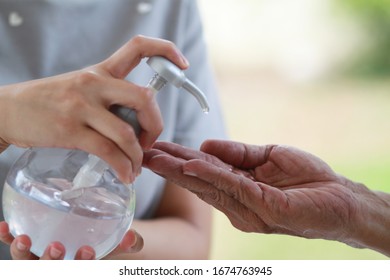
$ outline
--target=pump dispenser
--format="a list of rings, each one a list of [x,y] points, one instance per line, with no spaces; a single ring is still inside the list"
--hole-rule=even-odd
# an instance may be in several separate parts
[[[31,252],[38,256],[42,255],[46,247],[53,241],[59,241],[66,247],[65,259],[73,259],[80,246],[88,245],[94,248],[98,259],[104,257],[117,246],[132,223],[135,206],[135,192],[132,185],[127,185],[120,182],[113,171],[107,163],[96,156],[79,150],[73,150],[54,148],[30,148],[16,161],[9,171],[3,190],[3,212],[11,233],[15,236],[26,234],[31,238],[32,243]],[[206,114],[209,109],[207,100],[202,91],[186,78],[184,72],[171,62],[163,57],[156,56],[148,58],[147,63],[156,73],[146,86],[151,90],[156,93],[167,84],[171,84],[179,88],[183,88],[194,96]],[[136,117],[136,113],[132,109],[117,105],[113,105],[110,111],[131,125],[138,136],[141,129]]]

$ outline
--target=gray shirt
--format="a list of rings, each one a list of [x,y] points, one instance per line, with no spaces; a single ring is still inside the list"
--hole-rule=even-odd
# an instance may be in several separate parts
[[[142,1],[134,0],[86,0],[82,1],[70,0],[34,0],[28,1],[0,0],[0,85],[3,85],[50,76],[79,69],[101,61],[109,56],[132,37],[138,34],[166,39],[174,42],[189,60],[191,66],[185,73],[207,96],[210,106],[210,113],[205,116],[194,97],[172,86],[167,86],[156,95],[164,121],[164,130],[159,140],[175,142],[189,147],[198,148],[201,142],[210,138],[225,138],[225,132],[212,72],[209,65],[202,33],[202,26],[195,0],[169,0],[160,1],[146,0]],[[137,200],[135,218],[149,219],[153,217],[164,189],[165,181],[145,168],[135,183]],[[20,156],[24,149],[12,146],[0,155],[0,188],[2,188],[8,171],[13,162]],[[145,85],[154,73],[144,61],[125,78],[140,85]],[[8,247],[0,244],[0,259],[9,258]]]

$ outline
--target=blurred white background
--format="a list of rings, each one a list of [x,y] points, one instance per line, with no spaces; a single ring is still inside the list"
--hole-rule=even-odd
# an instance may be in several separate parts
[[[350,57],[358,49],[363,45],[364,36],[359,30],[358,22],[352,20],[344,14],[339,16],[332,1],[326,0],[211,0],[200,0],[199,2],[205,26],[205,32],[211,55],[217,69],[239,70],[243,68],[266,71],[282,78],[297,82],[303,82],[319,78]]]

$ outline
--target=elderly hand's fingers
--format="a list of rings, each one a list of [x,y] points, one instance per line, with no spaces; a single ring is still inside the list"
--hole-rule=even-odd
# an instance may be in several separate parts
[[[191,153],[188,149],[180,146],[173,146],[168,143],[156,143],[156,146],[164,151],[153,150],[145,153],[144,162],[144,166],[151,169],[154,172],[196,193],[206,193],[211,190],[210,186],[224,192],[242,203],[253,199],[253,195],[262,199],[262,191],[259,185],[252,180],[246,177],[242,174],[235,174],[229,165],[217,166],[209,162],[199,159],[193,159],[188,161],[171,155],[171,153],[175,155],[181,155]],[[183,151],[178,152],[179,149],[183,149]]]
[[[288,199],[284,191],[260,182],[256,182],[251,179],[246,177],[241,174],[237,174],[225,169],[218,168],[206,162],[199,160],[193,160],[183,164],[183,173],[200,179],[204,183],[192,184],[190,189],[206,202],[212,205],[224,213],[235,227],[243,231],[265,233],[276,232],[293,234],[283,223],[280,227],[277,222],[286,220],[283,214],[289,206]]]
[[[186,188],[192,191],[203,192],[208,190],[207,185],[200,179],[193,176],[188,176],[183,173],[183,164],[187,161],[180,158],[178,158],[159,150],[154,149],[144,153],[144,166],[148,168],[157,174]]]
[[[207,153],[186,147],[178,144],[167,142],[161,142],[163,141],[154,143],[153,148],[164,152],[173,156],[179,158],[186,160],[199,159],[209,162],[216,166],[227,169],[231,169],[231,165],[225,163],[218,158]]]
[[[274,145],[268,145],[260,146],[252,145],[226,140],[206,140],[201,147],[201,151],[215,156],[225,162],[234,166],[238,168],[247,169],[252,169],[265,163],[269,160],[270,154],[276,146]]]
[[[192,160],[183,164],[183,174],[197,178],[209,184],[218,190],[225,193],[253,211],[257,211],[264,201],[264,196],[262,184],[253,181],[252,179],[248,178],[241,174],[237,174],[229,170],[217,167],[207,162],[199,160]]]
[[[153,149],[145,154],[147,154],[144,158],[146,167],[192,192],[207,203],[224,213],[235,227],[246,232],[271,232],[267,223],[272,223],[268,213],[265,211],[261,212],[264,207],[265,200],[263,198],[264,190],[266,190],[267,197],[272,200],[275,194],[278,198],[281,194],[279,190],[274,190],[269,186],[255,182],[241,174],[233,173],[230,168],[222,168],[201,160],[192,160],[188,161],[175,157],[160,150]],[[262,220],[264,215],[266,221]],[[262,215],[257,214],[262,212]]]
[[[239,203],[247,202],[248,196],[254,195],[248,191],[255,192],[255,195],[261,197],[261,188],[256,185],[253,181],[241,175],[232,173],[231,168],[222,168],[205,161],[196,159],[188,161],[178,158],[157,150],[153,150],[145,153],[145,166],[149,168],[156,173],[195,193],[202,199],[211,197],[215,200],[215,204],[211,200],[206,201],[216,207],[218,203],[223,207],[226,202],[220,201],[225,195],[231,197]]]
[[[254,184],[251,180],[241,175],[231,173],[230,169],[224,169],[200,160],[192,160],[188,162],[180,158],[174,157],[160,150],[154,150],[148,152],[144,158],[147,162],[146,166],[155,172],[194,193],[201,199],[225,214],[236,228],[248,232],[262,232],[267,231],[267,226],[254,211],[248,208],[246,202],[250,203],[250,200],[243,203],[239,200],[245,200],[246,193],[241,194],[240,191],[245,192],[246,187],[241,185],[241,179],[246,181],[249,184]],[[261,197],[260,187],[257,191]],[[261,201],[256,201],[256,205],[262,203]],[[221,175],[226,171],[227,175]],[[206,170],[206,175],[203,170]]]

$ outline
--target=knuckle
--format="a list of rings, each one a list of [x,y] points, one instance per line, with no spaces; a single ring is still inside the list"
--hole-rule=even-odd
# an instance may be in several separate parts
[[[137,93],[137,97],[136,104],[134,104],[134,109],[137,111],[149,110],[151,108],[157,108],[157,104],[155,100],[153,92],[149,89],[145,87],[142,87],[138,86],[135,90]]]
[[[144,97],[145,101],[149,102],[153,102],[155,100],[154,96],[155,96],[153,92],[148,88],[146,87],[142,87],[141,90],[141,92]]]
[[[75,79],[76,84],[82,86],[88,86],[94,83],[98,80],[99,76],[95,73],[91,71],[81,71],[77,73]]]
[[[137,140],[137,138],[133,128],[129,125],[125,123],[123,123],[118,129],[117,133],[118,133],[120,141],[119,139],[119,141],[123,143],[130,144],[135,143]]]
[[[209,199],[214,203],[219,205],[223,205],[223,202],[221,194],[217,191],[213,190],[215,191],[211,191],[208,195]]]
[[[211,177],[210,183],[214,186],[222,186],[224,184],[222,174],[223,171],[221,167],[220,169],[219,167],[218,172],[212,179]]]
[[[96,74],[89,71],[80,71],[72,77],[72,81],[69,86],[65,87],[62,92],[58,94],[59,102],[61,102],[61,108],[63,114],[73,114],[83,109],[88,106],[88,102],[85,94],[85,89],[95,84],[99,78]]]
[[[153,92],[149,89],[144,87],[140,87],[139,89],[140,97],[139,99],[141,107],[149,106],[149,104],[154,103],[154,96]]]
[[[166,43],[167,48],[172,50],[176,49],[176,45],[171,41],[167,41],[169,40],[165,41]]]
[[[133,37],[132,38],[129,43],[132,45],[135,45],[133,46],[138,47],[142,45],[145,39],[145,37],[141,35],[138,34]]]
[[[166,41],[166,47],[165,52],[166,52],[168,56],[173,57],[177,57],[179,51],[175,43],[174,43],[170,41]]]

